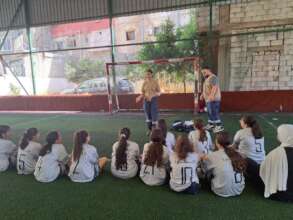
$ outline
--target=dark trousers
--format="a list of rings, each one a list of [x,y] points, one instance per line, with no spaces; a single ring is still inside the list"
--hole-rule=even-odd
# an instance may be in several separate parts
[[[154,126],[158,120],[158,99],[157,97],[153,97],[150,101],[145,100],[143,106],[144,111],[146,119],[147,125],[148,123],[148,127],[151,131],[152,126]]]
[[[220,125],[222,123],[220,117],[220,106],[221,102],[219,101],[213,101],[211,102],[207,102],[208,121],[209,124],[215,124]]]
[[[189,187],[183,191],[182,192],[182,193],[195,195],[195,194],[199,193],[200,187],[200,185],[194,182],[191,182],[193,183],[189,186],[191,187]]]

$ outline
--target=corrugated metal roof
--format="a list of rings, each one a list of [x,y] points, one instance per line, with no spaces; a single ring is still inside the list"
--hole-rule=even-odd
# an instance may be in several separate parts
[[[0,30],[6,29],[10,26],[13,28],[25,27],[25,11],[23,5],[20,12],[12,25],[10,25],[11,21],[16,11],[18,6],[22,2],[28,4],[29,22],[31,26],[37,26],[61,23],[65,23],[109,17],[109,5],[112,9],[112,16],[120,16],[147,13],[158,11],[175,10],[173,9],[196,7],[208,5],[209,0],[0,0]],[[213,4],[224,4],[238,2],[256,1],[254,0],[212,0]]]
[[[0,0],[0,29],[6,29],[11,26],[15,28],[20,27],[24,27],[25,25],[25,19],[24,8],[22,3],[21,1],[23,0]],[[15,18],[13,24],[11,23],[14,16],[20,6],[19,11],[19,12]]]

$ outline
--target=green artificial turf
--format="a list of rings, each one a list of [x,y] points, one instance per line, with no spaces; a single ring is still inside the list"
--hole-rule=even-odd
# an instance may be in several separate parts
[[[242,196],[234,198],[221,198],[216,196],[207,189],[203,189],[197,196],[183,195],[171,192],[167,186],[157,187],[149,187],[141,183],[139,178],[125,181],[112,177],[107,166],[106,171],[92,183],[82,184],[72,183],[67,177],[61,178],[50,184],[43,184],[36,182],[32,176],[17,176],[15,169],[0,174],[0,219],[108,219],[184,219],[262,219],[266,220],[273,219],[293,219],[293,205],[267,200],[248,183]],[[91,133],[93,145],[97,146],[100,156],[110,156],[112,143],[116,140],[119,129],[126,126],[132,129],[132,139],[140,144],[141,149],[147,139],[143,115],[116,115],[112,116],[90,115],[38,115],[16,114],[0,114],[0,124],[7,124],[11,126],[13,131],[13,139],[16,143],[24,130],[30,127],[36,127],[40,130],[42,142],[48,131],[57,129],[62,133],[64,144],[68,149],[72,149],[72,134],[78,129],[86,129]],[[293,123],[292,115],[280,114],[269,114],[265,115],[255,114],[261,124],[265,134],[265,144],[268,151],[277,146],[276,133],[274,126],[284,123]],[[239,114],[225,114],[223,118],[226,130],[234,134],[239,128]],[[170,114],[162,116],[170,123],[176,119],[192,119],[192,114]]]

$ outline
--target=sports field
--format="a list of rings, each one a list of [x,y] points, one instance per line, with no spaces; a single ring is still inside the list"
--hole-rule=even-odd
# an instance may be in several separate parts
[[[240,197],[226,199],[218,197],[206,189],[202,190],[198,196],[176,194],[170,191],[167,186],[159,187],[149,187],[141,183],[139,178],[125,181],[111,177],[108,165],[106,171],[92,183],[84,184],[73,183],[66,177],[62,178],[51,184],[42,184],[35,181],[33,176],[17,176],[16,171],[13,170],[0,174],[0,219],[108,219],[181,219],[185,220],[190,219],[263,219],[267,220],[272,219],[293,219],[293,205],[266,200],[247,183],[245,191]],[[0,124],[7,124],[11,126],[13,131],[13,139],[16,143],[24,130],[30,127],[37,127],[41,132],[42,142],[48,131],[57,129],[62,133],[64,144],[70,151],[72,147],[72,136],[74,131],[78,129],[86,129],[91,133],[93,145],[97,146],[100,156],[110,156],[112,143],[116,140],[119,128],[127,126],[132,130],[132,139],[140,144],[141,148],[147,140],[143,114],[128,114],[111,116],[88,114],[6,114],[2,113],[0,117]],[[278,145],[276,138],[276,126],[283,123],[293,123],[293,115],[285,114],[254,114],[261,124],[265,134],[265,143],[267,152]],[[234,134],[239,127],[239,122],[240,115],[234,114],[224,114],[223,118],[226,130]],[[160,116],[170,123],[177,119],[193,119],[191,114],[170,114]]]

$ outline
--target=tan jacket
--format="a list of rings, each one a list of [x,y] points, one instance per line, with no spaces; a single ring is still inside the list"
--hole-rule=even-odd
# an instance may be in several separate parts
[[[160,87],[158,81],[154,79],[150,79],[152,80],[148,80],[144,81],[143,86],[142,84],[142,89],[141,91],[144,97],[147,101],[151,101],[152,98],[156,96],[157,96],[158,93],[160,93]]]

